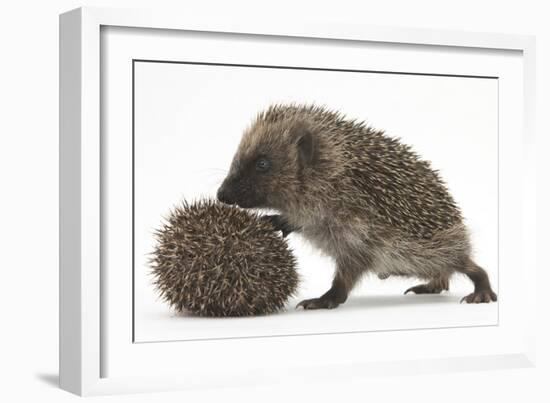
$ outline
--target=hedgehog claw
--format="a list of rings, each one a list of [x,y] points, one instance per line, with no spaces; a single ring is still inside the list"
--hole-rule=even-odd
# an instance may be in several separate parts
[[[440,287],[437,287],[429,283],[427,284],[423,284],[411,287],[407,289],[404,293],[405,296],[408,292],[412,292],[416,294],[438,294],[442,292],[444,290]]]
[[[261,218],[268,222],[273,226],[276,231],[281,231],[283,238],[285,238],[292,232],[297,230],[291,226],[281,215],[265,215]]]
[[[304,310],[323,309],[333,309],[338,307],[339,303],[330,298],[325,298],[321,297],[321,298],[306,299],[297,304],[296,309],[303,308]]]
[[[460,301],[460,303],[466,302],[467,303],[488,303],[492,301],[497,301],[497,295],[493,291],[489,289],[489,290],[474,291],[474,292],[470,294],[463,297]]]

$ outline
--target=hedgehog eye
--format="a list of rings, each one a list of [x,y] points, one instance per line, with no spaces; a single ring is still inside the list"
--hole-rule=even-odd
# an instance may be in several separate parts
[[[260,157],[256,162],[256,169],[261,172],[264,172],[268,170],[270,166],[270,162],[264,157]]]

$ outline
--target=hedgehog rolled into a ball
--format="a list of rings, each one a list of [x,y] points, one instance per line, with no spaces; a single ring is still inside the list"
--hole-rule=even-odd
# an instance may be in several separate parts
[[[261,219],[259,215],[249,213],[239,208],[226,205],[210,199],[189,203],[185,202],[172,210],[162,228],[155,232],[157,243],[150,260],[155,285],[162,298],[178,311],[185,311],[202,316],[247,316],[273,313],[283,308],[288,298],[295,293],[298,283],[298,276],[295,268],[296,261],[286,242],[268,221]]]

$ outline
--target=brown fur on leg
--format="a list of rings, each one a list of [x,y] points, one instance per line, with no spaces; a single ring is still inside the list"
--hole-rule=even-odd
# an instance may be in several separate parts
[[[358,267],[354,270],[351,262],[346,259],[340,259],[337,263],[337,270],[331,288],[319,298],[307,299],[300,302],[296,307],[297,308],[301,307],[305,309],[332,309],[337,307],[346,301],[349,293],[356,283],[363,271],[363,269]]]
[[[307,299],[300,302],[296,307],[297,308],[301,307],[304,309],[331,309],[335,308],[342,303],[346,301],[348,293],[342,280],[337,276],[336,276],[333,281],[332,287],[324,294],[318,298]]]

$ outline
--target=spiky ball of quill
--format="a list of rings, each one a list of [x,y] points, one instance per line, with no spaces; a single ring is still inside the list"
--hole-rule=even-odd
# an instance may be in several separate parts
[[[155,232],[157,242],[150,261],[155,285],[162,298],[176,311],[187,312],[201,316],[247,316],[273,313],[283,308],[288,298],[295,293],[298,283],[295,258],[286,241],[270,224],[258,215],[207,198],[193,203],[183,202],[171,211],[162,227]]]

